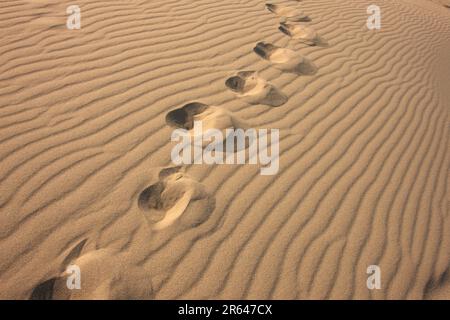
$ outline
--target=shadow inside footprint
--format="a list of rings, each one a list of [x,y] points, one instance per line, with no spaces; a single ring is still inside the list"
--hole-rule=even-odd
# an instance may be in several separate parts
[[[138,206],[143,212],[152,229],[156,231],[161,230],[176,224],[178,227],[187,228],[191,228],[199,225],[206,221],[215,207],[215,201],[209,194],[204,186],[181,171],[181,167],[162,169],[159,174],[158,181],[143,190],[139,196],[138,201]]]
[[[324,47],[328,45],[325,40],[322,39],[313,28],[305,25],[298,24],[298,25],[286,23],[281,22],[280,25],[279,30],[293,39],[299,40],[302,42],[311,46],[324,46]]]
[[[55,277],[45,281],[36,286],[33,290],[30,297],[30,300],[53,300],[54,288],[56,282],[59,278]]]
[[[308,22],[312,20],[302,11],[300,9],[284,6],[273,4],[266,4],[266,8],[271,12],[281,17],[285,17],[288,21],[301,22]]]
[[[33,290],[30,296],[29,300],[53,300],[55,297],[55,287],[61,287],[61,283],[64,282],[64,276],[62,275],[59,275],[43,282],[37,285]],[[66,267],[81,255],[81,253],[88,240],[89,239],[84,239],[72,248],[64,259],[61,265],[60,270],[62,274],[64,273]],[[56,298],[58,298],[58,292],[56,292]]]
[[[181,108],[174,110],[170,112],[166,115],[166,122],[169,126],[186,129],[187,130],[191,130],[194,125],[194,119],[195,115],[199,115],[209,108],[209,106],[205,104],[197,102],[193,102],[185,105]]]
[[[245,129],[248,125],[245,121],[237,117],[231,112],[221,107],[211,106],[198,102],[193,102],[182,107],[171,111],[166,116],[166,123],[171,127],[188,131],[179,134],[183,136],[189,136],[192,138],[202,140],[201,143],[203,147],[207,146],[209,144],[208,139],[200,139],[204,136],[208,136],[213,131],[222,133],[222,139],[226,139],[228,129]],[[217,144],[223,142],[217,137],[214,139]]]
[[[269,43],[264,42],[260,42],[253,48],[254,52],[262,58],[271,62],[273,66],[281,70],[294,73],[306,75],[311,75],[317,73],[317,68],[312,61],[296,52],[290,49],[285,48],[281,48]]]
[[[153,214],[151,219],[157,221],[163,218],[164,214],[164,209],[170,208],[169,204],[163,202],[161,195],[164,190],[164,184],[160,181],[155,184],[150,186],[143,191],[142,192],[139,197],[138,204],[141,209],[146,211],[155,210],[161,213],[159,214]]]
[[[251,104],[262,104],[277,107],[282,105],[287,102],[288,98],[280,91],[276,87],[260,77],[256,71],[242,71],[226,80],[225,85],[232,91],[236,93],[238,97]]]

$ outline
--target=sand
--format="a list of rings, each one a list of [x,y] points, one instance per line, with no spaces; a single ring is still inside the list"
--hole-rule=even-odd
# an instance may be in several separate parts
[[[0,298],[109,299],[450,299],[449,123],[450,90],[450,12],[448,0],[377,0],[382,12],[382,30],[367,30],[367,0],[272,1],[285,8],[275,13],[268,11],[263,0],[202,0],[78,1],[6,0],[0,3]],[[172,127],[166,121],[166,114],[191,102],[203,102],[212,114],[227,115],[224,122],[214,118],[210,123],[245,123],[247,127],[280,129],[280,169],[276,175],[262,177],[258,165],[186,165],[175,168],[170,159]],[[295,62],[278,69],[274,59],[263,59],[252,51],[258,42],[266,42],[307,58],[318,69],[312,73],[292,72]],[[286,6],[302,12],[311,20],[306,23],[327,45],[309,44],[279,31],[280,22],[297,24],[282,17],[292,12]],[[235,94],[224,82],[241,71],[257,72],[257,78],[287,98],[273,102],[263,89]],[[66,7],[74,3],[82,9],[81,30],[66,29]],[[81,268],[81,290],[67,290],[65,269],[74,264]],[[382,288],[370,291],[366,285],[369,265],[380,266]]]

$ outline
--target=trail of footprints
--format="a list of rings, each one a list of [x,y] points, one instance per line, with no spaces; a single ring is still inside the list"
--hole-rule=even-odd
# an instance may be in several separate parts
[[[181,228],[194,227],[206,221],[216,206],[214,200],[202,184],[186,174],[181,167],[174,168],[164,168],[159,171],[158,178],[141,192],[138,198],[138,207],[142,211],[152,230],[156,232],[170,227]],[[193,135],[193,127],[194,121],[202,120],[203,130],[211,128],[222,130],[229,128],[241,128],[245,129],[248,125],[229,111],[219,107],[206,105],[200,102],[191,102],[166,114],[166,124],[171,127],[185,129]],[[284,93],[253,70],[246,70],[237,72],[225,81],[225,86],[239,98],[252,105],[260,104],[272,107],[280,107],[288,101],[288,97]],[[311,46],[325,46],[326,42],[322,39],[313,28],[305,24],[312,20],[301,9],[268,3],[266,9],[283,19],[280,23],[278,30],[292,39]],[[312,61],[298,52],[287,48],[279,47],[273,44],[261,41],[253,49],[256,54],[276,68],[283,71],[300,75],[312,75],[316,73],[317,68]]]

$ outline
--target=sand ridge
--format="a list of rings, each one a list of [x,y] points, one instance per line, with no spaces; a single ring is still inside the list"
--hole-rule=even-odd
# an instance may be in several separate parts
[[[446,298],[450,260],[449,183],[449,90],[450,11],[435,0],[381,0],[382,30],[374,32],[365,28],[367,1],[272,1],[278,7],[269,9],[264,1],[173,0],[169,1],[77,1],[82,10],[82,30],[65,30],[65,4],[59,1],[11,0],[0,3],[1,28],[0,109],[0,298],[27,299],[31,297],[76,298],[212,298],[361,299]],[[167,115],[193,102],[201,102],[216,127],[217,114],[228,116],[224,128],[237,121],[253,128],[280,128],[280,172],[275,176],[260,176],[258,166],[193,165],[177,168],[170,162],[172,124],[180,118]],[[306,25],[327,41],[327,45],[310,45],[279,31],[280,25]],[[69,263],[81,264],[85,291],[65,294],[63,272]],[[371,291],[366,288],[366,267],[379,264],[383,273],[381,290]],[[249,69],[257,75],[255,88],[226,83],[234,75],[247,82]],[[312,73],[298,68],[306,59],[314,65]],[[274,87],[282,98],[269,94]]]

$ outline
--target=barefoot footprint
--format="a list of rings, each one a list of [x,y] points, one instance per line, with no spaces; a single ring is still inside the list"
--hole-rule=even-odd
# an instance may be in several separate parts
[[[450,0],[440,0],[440,3],[445,7],[450,8]]]
[[[142,191],[138,200],[138,206],[143,211],[146,218],[152,229],[156,231],[162,230],[176,224],[184,228],[191,228],[199,225],[206,221],[215,207],[215,201],[209,194],[203,185],[184,173],[181,167],[161,169],[157,181]]]
[[[242,71],[226,80],[225,84],[230,90],[236,93],[238,97],[251,104],[262,104],[275,107],[280,106],[287,102],[288,98],[280,91],[276,87],[260,77],[256,71]]]
[[[298,24],[298,25],[286,23],[280,23],[279,30],[293,39],[301,40],[300,41],[312,46],[319,45],[325,45],[325,43],[313,28],[305,25]]]
[[[299,74],[310,75],[316,73],[317,68],[310,60],[296,52],[292,50],[285,48],[281,48],[269,43],[259,42],[254,48],[254,52],[262,58],[271,62],[273,66],[281,70],[295,73]]]
[[[303,21],[303,22],[307,21],[311,21],[311,20],[304,12],[299,9],[279,5],[271,4],[266,4],[266,8],[271,12],[281,17],[285,18],[289,21],[294,21],[298,22]]]
[[[68,300],[72,299],[76,300],[123,299],[150,299],[153,295],[153,289],[150,275],[143,269],[130,264],[115,252],[105,249],[98,249],[81,254],[82,246],[76,254],[76,256],[72,255],[71,259],[66,258],[62,266],[61,272],[54,277],[41,283],[34,288],[29,299],[36,300]],[[70,265],[78,267],[80,271],[80,290],[71,290],[66,286],[73,280],[69,278],[72,274],[64,270]],[[120,282],[114,281],[118,279],[122,280]]]
[[[200,102],[193,102],[183,106],[183,107],[170,111],[166,116],[166,123],[172,127],[188,130],[192,138],[196,138],[207,133],[208,129],[213,129],[222,131],[222,135],[225,140],[227,136],[226,129],[239,129],[237,128],[245,129],[247,126],[246,122],[233,115],[233,113],[220,107],[209,106]],[[194,121],[201,123],[201,129],[197,131],[198,126],[194,129]],[[203,148],[210,143],[202,138],[202,142]],[[218,143],[221,141],[215,141]]]
[[[193,102],[187,104],[180,108],[170,111],[166,116],[166,122],[170,127],[180,128],[192,131],[194,125],[194,121],[202,121],[203,127],[205,129],[212,128],[222,130],[222,129],[240,127],[241,129],[245,122],[236,117],[229,111],[219,107],[211,106],[198,102]]]

